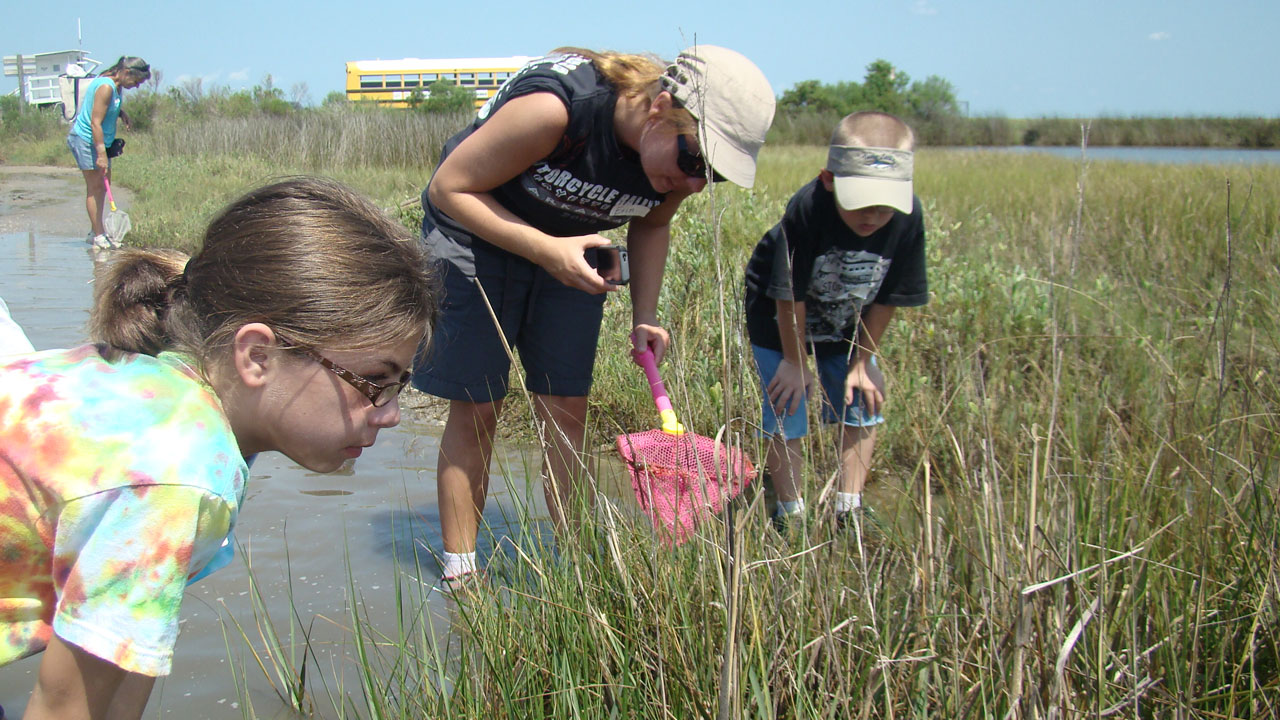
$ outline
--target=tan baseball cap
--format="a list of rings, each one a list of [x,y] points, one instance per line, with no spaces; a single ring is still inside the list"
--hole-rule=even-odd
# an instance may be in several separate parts
[[[668,92],[699,121],[699,138],[703,157],[718,174],[740,186],[750,188],[754,181],[757,156],[774,116],[775,98],[771,86],[761,71],[746,57],[732,50],[712,45],[697,45],[681,52],[662,78],[662,88]]]

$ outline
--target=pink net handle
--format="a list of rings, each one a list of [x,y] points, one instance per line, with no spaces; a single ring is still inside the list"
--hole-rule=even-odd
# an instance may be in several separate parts
[[[671,411],[673,408],[663,382],[658,372],[654,355],[651,349],[647,347],[642,351],[632,350],[633,361],[643,369],[650,386],[651,391],[655,404],[659,411]]]
[[[103,180],[108,200],[112,211],[116,211],[117,209],[111,190],[109,181],[104,174]]]
[[[679,422],[656,366],[656,360],[651,349],[647,345],[643,351],[634,349],[634,334],[632,338],[633,344],[632,355],[633,359],[644,371],[650,386],[652,396],[660,416],[663,431],[673,435],[683,434],[685,430],[684,426]]]

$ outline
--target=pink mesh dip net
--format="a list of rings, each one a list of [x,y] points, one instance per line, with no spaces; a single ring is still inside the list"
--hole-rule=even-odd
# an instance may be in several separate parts
[[[628,467],[637,499],[658,534],[673,545],[679,545],[691,538],[698,523],[721,512],[729,500],[737,496],[755,476],[755,468],[740,449],[726,447],[712,439],[689,432],[676,435],[656,430],[617,436],[617,447]]]

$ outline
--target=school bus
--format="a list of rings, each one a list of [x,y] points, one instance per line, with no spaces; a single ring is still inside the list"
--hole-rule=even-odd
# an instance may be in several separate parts
[[[524,56],[510,57],[431,59],[408,58],[397,60],[379,60],[351,61],[346,63],[346,96],[349,101],[372,102],[391,107],[409,107],[409,97],[417,90],[424,96],[429,94],[428,88],[437,81],[446,80],[474,91],[476,109],[485,103],[507,79],[533,58]]]

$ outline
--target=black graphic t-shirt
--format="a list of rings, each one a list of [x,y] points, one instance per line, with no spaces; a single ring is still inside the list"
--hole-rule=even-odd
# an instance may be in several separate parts
[[[776,319],[776,300],[794,300],[806,303],[806,348],[812,343],[819,355],[848,353],[857,330],[858,320],[869,305],[918,306],[928,302],[923,215],[919,199],[915,197],[911,215],[895,212],[887,224],[869,237],[859,237],[840,218],[833,194],[816,178],[793,195],[780,222],[763,235],[747,264],[745,302],[749,338],[754,345],[781,351],[782,346]]]
[[[440,162],[510,99],[535,92],[551,92],[563,101],[569,113],[568,127],[555,151],[514,178],[490,192],[501,205],[537,229],[557,237],[581,235],[618,227],[634,218],[645,216],[666,197],[652,188],[637,156],[624,154],[614,131],[613,117],[618,93],[585,57],[563,53],[534,60],[517,72],[479,111],[475,122],[445,143]],[[431,203],[425,189],[422,196],[424,211],[423,235],[432,239],[435,255],[473,272],[474,247],[504,252],[476,236]],[[434,229],[440,230],[445,237],[431,236]]]

